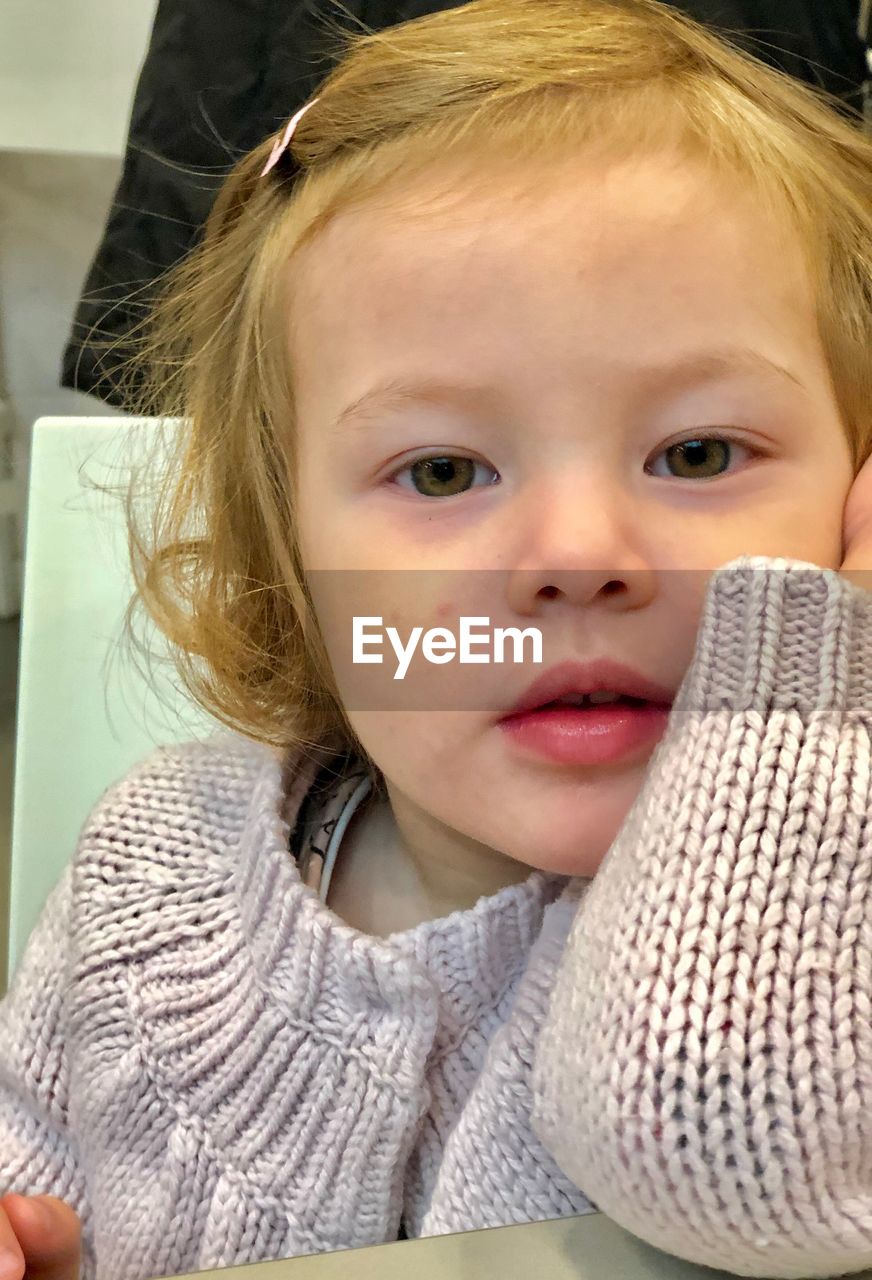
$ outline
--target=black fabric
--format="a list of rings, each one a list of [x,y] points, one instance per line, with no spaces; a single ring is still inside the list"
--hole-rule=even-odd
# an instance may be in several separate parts
[[[329,0],[160,0],[135,95],[122,173],[104,232],[85,282],[63,358],[62,385],[93,393],[110,404],[124,407],[117,369],[129,354],[131,332],[147,310],[157,279],[195,246],[223,176],[240,156],[275,130],[311,97],[336,59],[336,42],[329,23],[354,27],[354,18],[376,30],[457,4],[428,0],[344,0],[334,6]],[[764,60],[805,81],[822,86],[859,111],[866,53],[857,34],[858,0],[683,0],[675,6],[726,34]]]

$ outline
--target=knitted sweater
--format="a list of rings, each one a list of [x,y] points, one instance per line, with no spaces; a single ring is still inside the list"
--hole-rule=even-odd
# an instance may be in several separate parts
[[[562,1216],[596,1205],[635,1233],[683,1257],[753,1276],[830,1276],[872,1265],[872,850],[867,825],[872,787],[872,597],[831,572],[797,561],[742,557],[711,576],[693,659],[637,800],[592,883],[536,873],[470,909],[379,940],[345,926],[303,881],[287,846],[314,769],[231,735],[159,751],[106,793],[87,820],[72,861],[50,897],[0,1008],[0,1190],[59,1195],[83,1218],[85,1280],[133,1280],[396,1239],[401,1217],[412,1236]]]

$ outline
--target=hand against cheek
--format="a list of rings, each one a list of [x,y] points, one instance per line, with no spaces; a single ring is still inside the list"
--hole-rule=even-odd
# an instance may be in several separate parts
[[[868,590],[872,590],[872,455],[862,467],[854,481],[846,502],[843,520],[843,561],[839,572],[854,584]]]

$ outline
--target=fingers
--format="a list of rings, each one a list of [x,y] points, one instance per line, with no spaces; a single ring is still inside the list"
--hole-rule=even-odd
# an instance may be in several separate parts
[[[5,1212],[5,1200],[0,1200],[0,1280],[22,1280],[25,1268],[24,1256],[10,1220]]]
[[[81,1222],[75,1210],[64,1201],[52,1196],[25,1196],[11,1194],[0,1199],[0,1244],[21,1255],[22,1265],[19,1275],[10,1272],[9,1277],[0,1269],[0,1280],[24,1280],[26,1272],[26,1280],[79,1280],[81,1257]]]

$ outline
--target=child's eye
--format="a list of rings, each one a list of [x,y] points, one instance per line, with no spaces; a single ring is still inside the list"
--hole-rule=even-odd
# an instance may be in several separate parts
[[[483,483],[494,484],[500,477],[492,467],[462,455],[435,454],[422,457],[402,468],[391,477],[400,487],[411,488],[422,496],[434,498],[455,496],[472,488],[483,471],[491,474],[491,479]],[[734,451],[738,449],[750,455],[759,455],[760,451],[740,441],[717,435],[697,435],[669,446],[656,457],[665,458],[670,469],[665,473],[668,477],[682,479],[713,479],[729,470]],[[652,468],[645,468],[652,474],[665,474]]]
[[[760,453],[749,445],[720,436],[695,436],[668,446],[658,457],[664,457],[675,470],[666,473],[674,478],[689,479],[712,479],[728,470],[733,451],[737,448],[751,454]]]
[[[395,473],[393,477],[401,487],[411,487],[422,496],[433,497],[450,497],[472,488],[478,470],[489,471],[494,478],[486,483],[493,484],[499,477],[493,468],[465,456],[453,455],[430,455],[419,459]],[[399,478],[408,474],[411,478],[411,486],[401,482]]]

